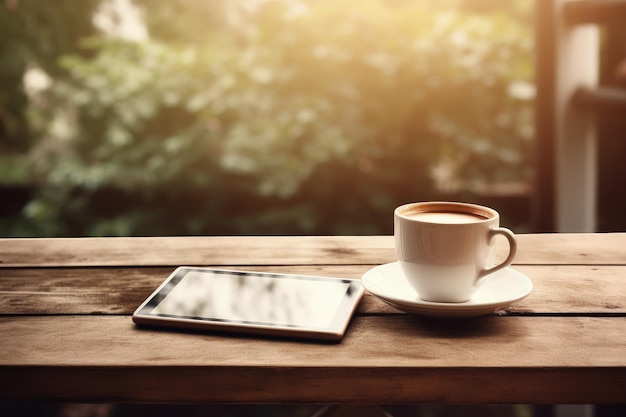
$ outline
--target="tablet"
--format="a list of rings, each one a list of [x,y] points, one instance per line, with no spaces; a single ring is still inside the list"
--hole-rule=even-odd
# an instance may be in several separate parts
[[[178,267],[138,308],[131,317],[137,325],[144,325],[241,332],[331,340],[339,341],[344,335],[351,317],[364,293],[364,288],[358,279],[349,279],[189,267]]]

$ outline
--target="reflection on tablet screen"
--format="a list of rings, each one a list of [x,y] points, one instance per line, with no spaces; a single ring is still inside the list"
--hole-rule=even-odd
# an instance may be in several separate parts
[[[238,275],[210,272],[200,272],[191,270],[175,286],[155,307],[150,313],[163,316],[191,317],[218,320],[291,326],[322,327],[329,326],[340,304],[350,287],[350,283],[342,280],[325,280],[313,281],[287,277],[278,279],[258,274],[249,275],[243,274]]]

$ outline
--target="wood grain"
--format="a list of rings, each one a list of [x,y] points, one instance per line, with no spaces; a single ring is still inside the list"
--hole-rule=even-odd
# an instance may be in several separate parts
[[[96,238],[41,239],[0,239],[0,267],[57,266],[132,266],[227,265],[325,265],[350,264],[373,265],[395,261],[392,236],[312,236],[293,238],[288,236],[258,237],[238,237]],[[626,234],[622,233],[604,234],[574,234],[518,235],[519,251],[514,264],[549,264],[626,265]],[[501,255],[505,248],[500,248]]]
[[[19,334],[20,338],[4,337],[0,343],[0,399],[24,400],[136,401],[302,402],[442,402],[446,403],[503,402],[621,402],[626,381],[626,336],[623,331],[626,318],[494,317],[454,323],[403,316],[356,317],[342,344],[308,343],[288,340],[251,338],[226,335],[145,330],[135,328],[128,317],[90,316],[59,320],[52,317],[0,317],[0,331],[5,335]],[[565,340],[577,341],[565,346]]]
[[[389,237],[300,237],[289,245],[281,237],[258,237],[254,238],[190,238],[52,239],[0,239],[0,245],[4,259],[9,259],[11,254],[22,254],[24,263],[26,252],[37,269],[7,268],[20,262],[3,261],[0,271],[0,314],[86,314],[98,313],[129,314],[177,265],[189,262],[173,262],[174,266],[157,268],[79,268],[75,266],[96,262],[118,264],[131,263],[136,258],[141,265],[157,263],[153,258],[169,251],[170,256],[182,254],[179,250],[171,251],[173,247],[185,249],[183,255],[191,251],[198,255],[198,247],[213,248],[213,257],[202,265],[232,268],[357,278],[371,266],[371,251],[389,252]],[[605,264],[621,264],[625,257],[614,253],[616,248],[621,248],[615,240],[625,240],[625,234],[596,235],[520,235],[520,241],[527,244],[519,250],[521,258],[533,248],[534,253],[554,257],[554,247],[563,248],[574,246],[569,242],[586,242],[578,247],[589,246],[594,252],[579,251],[574,253],[559,251],[559,255],[587,262],[588,266],[549,267],[558,263],[545,261],[546,268],[533,268],[520,261],[514,266],[535,281],[535,290],[529,299],[515,305],[515,312],[556,313],[580,312],[585,313],[623,313],[625,308],[623,300],[619,295],[625,293],[620,268],[605,267],[597,263],[603,254],[614,254]],[[278,257],[274,251],[289,253],[285,246],[294,247],[301,257],[286,256]],[[379,303],[366,303],[366,307],[373,304],[382,311],[394,310]],[[607,243],[591,245],[599,237],[606,238],[611,250],[607,249]],[[366,257],[366,264],[343,266],[340,262],[349,264]],[[41,268],[48,265],[65,264],[64,269]],[[123,287],[112,281],[112,277],[124,280]],[[245,254],[248,263],[256,266],[245,265],[240,254]],[[603,285],[593,284],[596,279],[603,280]],[[147,247],[160,248],[152,253]],[[312,261],[313,265],[298,263]],[[536,241],[538,236],[542,238],[539,245]],[[197,248],[192,242],[200,242]],[[321,265],[327,261],[332,265]]]
[[[0,314],[131,314],[144,299],[173,271],[173,267],[145,267],[141,268],[14,268],[0,269]],[[521,265],[514,268],[530,277],[535,288],[529,297],[509,307],[499,314],[626,314],[626,301],[623,296],[626,292],[626,266],[577,265],[571,266],[527,266]],[[274,266],[238,267],[236,269],[347,278],[359,278],[372,266],[366,265],[334,265]],[[358,314],[380,314],[401,312],[366,293]]]
[[[343,342],[330,344],[224,334],[140,329],[134,326],[129,315],[179,264],[299,274],[357,278],[374,266],[395,260],[392,236],[92,238],[72,239],[0,239],[0,401],[215,402],[278,403],[310,402],[395,403],[623,403],[626,383],[626,234],[573,234],[519,235],[519,252],[513,267],[531,278],[535,288],[529,297],[496,314],[471,320],[431,320],[406,314],[366,294]]]

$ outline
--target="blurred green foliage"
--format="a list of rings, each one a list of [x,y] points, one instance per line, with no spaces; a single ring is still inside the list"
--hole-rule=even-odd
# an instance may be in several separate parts
[[[490,182],[526,181],[530,174],[532,95],[527,92],[532,75],[532,43],[528,0],[495,7],[494,2],[361,0],[357,2],[316,1],[204,2],[189,0],[136,0],[150,37],[140,41],[99,34],[91,23],[100,1],[84,1],[69,14],[69,1],[12,0],[0,6],[0,61],[2,88],[0,98],[0,184],[23,184],[34,190],[21,211],[0,221],[0,236],[153,235],[247,233],[372,234],[389,232],[390,209],[402,202],[425,199],[444,190],[462,192]],[[49,86],[28,95],[21,81],[29,67],[40,69],[51,78]]]

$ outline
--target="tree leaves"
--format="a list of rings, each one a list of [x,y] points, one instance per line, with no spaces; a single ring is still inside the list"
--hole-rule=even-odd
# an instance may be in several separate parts
[[[139,1],[151,39],[141,42],[101,36],[75,36],[81,49],[58,48],[54,81],[46,97],[47,106],[32,106],[30,111],[42,127],[38,146],[31,151],[39,157],[34,169],[44,188],[49,185],[65,189],[59,195],[84,201],[72,214],[86,219],[75,226],[85,234],[112,232],[130,233],[238,231],[247,232],[265,228],[309,232],[327,222],[318,206],[332,202],[340,216],[331,230],[352,230],[354,200],[372,214],[389,212],[395,202],[427,195],[439,186],[460,191],[497,179],[525,180],[528,175],[532,95],[522,93],[531,76],[531,30],[524,22],[499,10],[481,14],[414,1],[398,2],[393,6],[381,0],[361,0],[357,8],[350,2],[320,0],[315,2],[283,1],[248,3],[235,1],[206,3],[187,0]],[[152,211],[150,215],[100,219],[89,214],[97,194],[114,188],[146,200],[173,189],[190,194],[199,211]],[[69,212],[57,198],[55,211],[49,194],[42,193],[25,215],[62,221]],[[236,205],[245,200],[263,208],[252,215]],[[172,228],[162,226],[166,217]],[[57,133],[64,126],[63,140]]]

